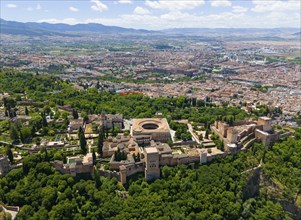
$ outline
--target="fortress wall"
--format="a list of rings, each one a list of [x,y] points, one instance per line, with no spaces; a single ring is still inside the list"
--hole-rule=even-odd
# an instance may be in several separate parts
[[[280,139],[280,135],[279,133],[271,134],[266,133],[261,131],[257,129],[255,131],[255,137],[260,140],[261,140],[261,141],[264,145],[268,147],[271,146],[272,142],[273,143]]]
[[[238,133],[235,129],[231,127],[231,129],[230,127],[227,131],[227,138],[230,143],[236,143],[238,140]]]

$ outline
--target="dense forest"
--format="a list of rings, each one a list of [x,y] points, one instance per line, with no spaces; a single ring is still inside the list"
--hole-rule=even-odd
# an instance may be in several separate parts
[[[216,159],[212,163],[204,165],[192,164],[173,167],[161,167],[161,178],[147,183],[141,173],[130,178],[127,185],[121,185],[116,178],[111,179],[100,176],[95,169],[93,176],[82,176],[74,178],[66,174],[61,174],[53,168],[51,164],[56,155],[55,151],[45,151],[23,157],[23,168],[11,170],[5,177],[0,178],[0,200],[10,205],[17,205],[21,207],[17,219],[160,219],[271,219],[300,219],[301,201],[301,130],[297,128],[294,136],[280,141],[268,149],[260,144],[256,144],[247,151],[234,155]],[[47,109],[48,105],[54,109],[57,105],[70,105],[84,114],[99,113],[104,110],[110,113],[122,113],[126,118],[137,117],[153,117],[156,112],[162,112],[165,117],[175,120],[184,119],[202,123],[207,127],[216,119],[222,119],[229,122],[247,117],[247,113],[238,107],[218,107],[200,100],[188,99],[184,97],[175,98],[171,97],[150,98],[143,95],[132,95],[122,96],[113,92],[99,92],[94,88],[79,91],[75,89],[71,83],[63,81],[57,78],[40,75],[33,76],[26,73],[14,73],[10,70],[1,70],[0,75],[0,92],[7,92],[14,95],[13,99],[18,99],[18,95],[26,95],[28,99],[33,99],[38,107]],[[10,105],[15,105],[15,100],[9,100]],[[183,130],[176,122],[173,126]],[[49,100],[49,104],[45,104],[45,100]]]

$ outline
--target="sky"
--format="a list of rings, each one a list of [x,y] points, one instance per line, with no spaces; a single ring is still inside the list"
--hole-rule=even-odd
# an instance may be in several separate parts
[[[61,23],[73,24],[82,23],[100,23],[106,25],[111,25],[131,28],[157,30],[171,28],[262,28],[295,27],[300,28],[301,24],[301,0],[176,0],[103,0],[76,0],[72,1],[64,0],[33,0],[29,1],[21,0],[0,0],[1,8],[1,18],[12,21],[29,22],[38,22]]]

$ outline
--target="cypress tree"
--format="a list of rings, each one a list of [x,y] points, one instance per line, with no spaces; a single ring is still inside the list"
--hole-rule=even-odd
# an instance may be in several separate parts
[[[94,150],[93,148],[92,154],[93,160],[93,164],[95,164],[96,160],[96,155]]]
[[[103,156],[103,146],[104,138],[104,134],[102,130],[100,130],[98,140],[97,152],[102,156]]]
[[[85,137],[82,127],[80,127],[78,134],[78,135],[80,142],[80,147],[82,151],[83,154],[86,154],[87,153],[87,149],[86,146],[87,148],[87,143]]]
[[[78,119],[79,115],[78,117],[78,114],[77,110],[73,109],[72,112],[73,117],[74,119]]]
[[[210,131],[206,130],[205,137],[207,140],[209,137],[209,132]]]
[[[48,152],[45,146],[45,159],[44,157],[45,161],[49,161],[49,157]]]
[[[43,113],[41,113],[42,118],[43,120],[42,119],[43,127],[47,127],[48,123],[47,122],[46,116],[44,111]]]
[[[13,154],[10,147],[9,149],[8,147],[7,152],[7,156],[11,164],[13,161]]]
[[[33,138],[35,135],[36,129],[34,124],[31,128],[31,134]]]
[[[65,154],[63,156],[63,163],[66,164],[67,162],[67,158]]]
[[[18,130],[17,130],[16,126],[12,124],[10,128],[10,136],[13,142],[17,141],[19,138]]]
[[[23,144],[25,140],[21,131],[20,132],[20,139]]]
[[[94,168],[94,175],[95,183],[95,187],[98,188],[101,186],[100,175],[98,170]]]

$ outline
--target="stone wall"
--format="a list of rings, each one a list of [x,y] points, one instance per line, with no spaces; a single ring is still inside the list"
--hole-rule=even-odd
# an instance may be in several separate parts
[[[101,170],[99,170],[99,174],[102,176],[108,177],[110,178],[114,178],[114,177],[118,179],[119,181],[120,179],[120,173],[115,171]]]
[[[279,140],[280,134],[278,133],[270,134],[266,132],[256,129],[255,132],[255,137],[261,141],[264,145],[268,147],[272,145],[271,144]]]
[[[0,155],[0,175],[4,175],[6,173],[10,170],[10,167],[9,162],[7,156],[3,155]]]

